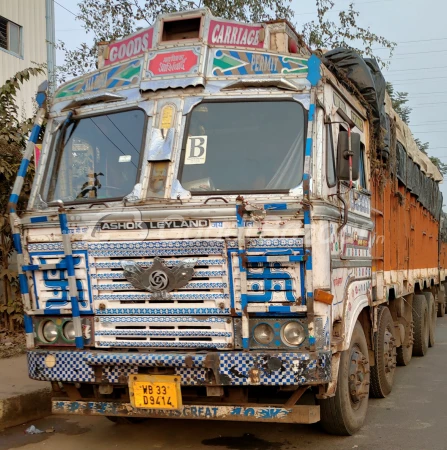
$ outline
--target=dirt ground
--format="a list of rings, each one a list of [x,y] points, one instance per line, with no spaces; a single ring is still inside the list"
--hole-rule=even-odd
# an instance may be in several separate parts
[[[23,332],[9,332],[0,330],[0,358],[8,358],[22,354],[26,352],[25,333]]]

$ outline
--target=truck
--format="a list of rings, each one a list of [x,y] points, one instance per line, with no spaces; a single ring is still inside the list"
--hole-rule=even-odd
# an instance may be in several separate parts
[[[393,109],[378,63],[346,49],[312,52],[286,20],[249,24],[215,18],[207,8],[158,16],[154,25],[121,40],[100,44],[97,70],[64,83],[50,98],[43,84],[36,97],[39,107],[9,203],[24,311],[29,377],[52,383],[54,414],[102,415],[117,423],[156,418],[303,423],[321,422],[327,433],[353,435],[365,422],[369,397],[386,397],[392,390],[397,365],[407,366],[413,356],[424,356],[435,343],[436,316],[445,316],[446,305],[447,222],[443,220],[440,170],[418,148],[410,130]],[[17,205],[44,121],[45,129],[28,206],[19,216]]]

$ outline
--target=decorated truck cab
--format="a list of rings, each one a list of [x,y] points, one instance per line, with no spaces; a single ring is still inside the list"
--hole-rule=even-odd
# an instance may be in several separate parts
[[[443,178],[429,160],[415,150],[410,132],[380,95],[380,72],[367,67],[361,58],[331,52],[318,58],[285,20],[259,24],[242,24],[213,17],[207,9],[159,16],[153,27],[100,47],[97,71],[62,84],[48,104],[43,86],[37,98],[40,108],[9,204],[24,304],[30,378],[53,382],[53,413],[102,415],[116,421],[155,417],[301,423],[322,422],[328,432],[352,435],[364,423],[369,395],[386,396],[391,390],[396,363],[407,364],[412,354],[425,354],[432,338],[436,308],[444,312],[444,274],[439,257],[441,198],[437,184]],[[43,121],[47,126],[28,208],[19,218],[15,208]],[[341,60],[360,67],[376,95],[374,103],[362,90],[348,88],[358,81],[343,71]],[[399,229],[406,232],[411,242],[398,239]],[[390,139],[385,143],[378,139],[381,128]],[[415,190],[423,182],[429,196]],[[392,158],[404,161],[397,172]],[[392,230],[388,217],[397,213]]]

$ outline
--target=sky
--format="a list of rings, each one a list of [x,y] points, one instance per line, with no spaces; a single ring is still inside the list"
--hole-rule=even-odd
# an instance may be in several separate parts
[[[373,32],[398,43],[388,68],[383,71],[386,80],[392,82],[396,91],[409,92],[409,105],[412,109],[410,125],[415,137],[430,143],[429,155],[438,157],[447,164],[447,69],[447,30],[445,26],[445,19],[447,12],[447,3],[443,0],[361,0],[353,2],[360,15],[357,22],[364,28],[370,27]],[[83,42],[89,42],[89,37],[82,28],[81,24],[74,16],[78,11],[77,0],[55,0],[56,38],[65,42],[69,48],[74,48]],[[292,5],[295,15],[293,22],[299,32],[305,22],[316,20],[316,9],[315,0],[292,0]],[[346,9],[350,0],[335,0],[334,11],[327,17],[336,19],[338,10]],[[387,50],[377,45],[373,47],[377,55],[383,58],[388,58]],[[445,182],[440,186],[444,196],[444,204],[447,205],[447,176]],[[63,63],[63,54],[57,51],[57,64]]]

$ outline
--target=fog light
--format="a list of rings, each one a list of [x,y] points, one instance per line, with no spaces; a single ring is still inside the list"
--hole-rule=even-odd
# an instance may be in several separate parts
[[[52,320],[45,322],[42,327],[42,333],[43,337],[46,341],[50,343],[56,341],[56,340],[58,336],[58,330],[56,325]]]
[[[267,324],[259,324],[254,330],[254,337],[255,339],[259,344],[266,345],[272,342],[274,338],[274,332],[271,326]]]
[[[67,321],[64,326],[63,329],[63,334],[66,340],[70,341],[74,341],[75,339],[75,333],[73,321]]]
[[[292,346],[297,346],[301,344],[305,339],[305,332],[304,328],[300,323],[296,322],[290,322],[283,326],[282,331],[282,336],[283,340],[287,345]]]

